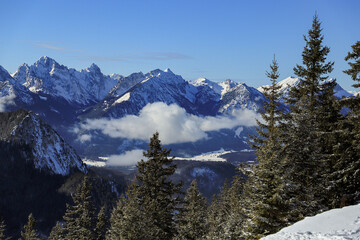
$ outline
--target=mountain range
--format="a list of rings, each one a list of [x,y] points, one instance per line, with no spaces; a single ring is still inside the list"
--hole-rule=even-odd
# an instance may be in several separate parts
[[[84,128],[77,132],[72,130],[95,119],[117,119],[129,116],[139,116],[145,106],[160,102],[170,105],[174,104],[185,111],[190,118],[198,117],[205,120],[221,118],[225,126],[205,131],[207,135],[198,141],[185,141],[170,145],[175,154],[183,156],[193,155],[221,149],[242,151],[249,148],[247,136],[255,131],[251,125],[246,126],[242,124],[226,126],[227,118],[234,120],[236,114],[245,114],[238,111],[245,110],[258,112],[262,109],[265,99],[262,86],[255,88],[243,83],[238,83],[228,79],[222,82],[213,82],[205,78],[200,78],[194,81],[187,81],[180,76],[173,73],[170,69],[162,70],[157,69],[145,74],[141,72],[131,74],[125,77],[118,74],[104,75],[98,66],[93,64],[89,67],[79,71],[60,64],[48,57],[42,57],[32,65],[22,64],[15,73],[10,74],[0,66],[0,104],[6,105],[6,111],[12,111],[20,108],[30,110],[52,126],[83,157],[91,158],[116,154],[120,154],[126,151],[139,148],[143,150],[146,146],[144,139],[123,137],[113,137],[97,129]],[[281,87],[282,100],[286,97],[291,87],[297,84],[301,80],[293,77],[288,77],[278,83]],[[337,85],[335,89],[337,97],[354,95]],[[87,140],[85,144],[79,140],[79,135],[88,137],[81,138]],[[286,108],[285,102],[281,102],[282,107]]]
[[[39,218],[39,229],[46,234],[63,215],[65,210],[65,203],[70,203],[70,197],[85,174],[89,176],[94,187],[93,193],[97,208],[105,203],[111,205],[125,188],[126,182],[133,179],[133,162],[129,165],[126,159],[133,150],[147,149],[148,137],[144,137],[144,132],[150,136],[156,130],[160,130],[160,136],[167,148],[172,148],[171,154],[184,159],[175,161],[179,168],[172,179],[184,182],[184,191],[193,179],[197,179],[200,190],[207,198],[218,192],[225,180],[237,174],[235,168],[241,162],[252,162],[255,157],[249,146],[249,135],[255,134],[255,121],[264,104],[263,86],[256,88],[228,79],[222,82],[213,82],[205,78],[188,81],[173,73],[170,69],[162,70],[157,69],[145,74],[140,72],[124,76],[118,74],[104,75],[96,64],[79,71],[65,66],[48,57],[42,57],[32,65],[22,64],[15,73],[11,74],[0,65],[0,164],[0,192],[4,194],[0,206],[0,212],[7,221],[9,232],[16,237],[30,212]],[[299,78],[289,77],[277,83],[281,86],[281,108],[288,108],[283,100],[288,94],[290,88],[300,82]],[[192,161],[193,156],[219,150],[224,153],[218,155],[227,161]],[[118,163],[104,168],[86,166],[83,162],[87,162],[109,158]],[[335,94],[337,98],[354,96],[337,85]]]

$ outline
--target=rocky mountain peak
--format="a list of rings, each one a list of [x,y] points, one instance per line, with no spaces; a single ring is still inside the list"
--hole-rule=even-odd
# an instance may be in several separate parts
[[[82,162],[80,158],[70,146],[47,124],[36,114],[32,112],[23,110],[19,110],[15,112],[0,113],[0,126],[3,131],[0,135],[1,140],[4,141],[9,142],[9,144],[15,144],[28,146],[31,151],[31,154],[26,153],[27,157],[27,161],[33,161],[35,168],[39,169],[43,171],[47,171],[51,174],[67,175],[73,171],[78,171],[87,172],[87,168]]]

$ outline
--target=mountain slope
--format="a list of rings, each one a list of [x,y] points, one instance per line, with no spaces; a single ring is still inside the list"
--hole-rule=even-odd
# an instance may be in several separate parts
[[[0,113],[0,125],[2,130],[0,133],[0,140],[3,142],[7,142],[10,144],[15,144],[27,146],[30,149],[31,153],[24,153],[27,157],[27,161],[32,161],[35,167],[36,168],[54,174],[67,175],[72,172],[75,171],[87,172],[87,168],[82,162],[79,156],[75,152],[49,125],[44,122],[34,113],[23,110],[18,110],[17,112],[5,113]]]
[[[16,103],[18,105],[26,105],[33,104],[34,102],[34,96],[23,86],[15,81],[7,71],[1,66],[0,67],[0,98],[6,98],[10,99]]]
[[[144,75],[141,73],[133,74],[125,78],[114,88],[110,92],[105,99],[96,105],[86,110],[80,118],[85,118],[112,117],[117,118],[122,117],[128,114],[137,114],[147,103],[162,102],[169,104],[175,103],[184,108],[190,113],[194,112],[195,93],[197,92],[195,87],[189,84],[180,76],[173,73],[168,69],[164,71],[157,69]]]

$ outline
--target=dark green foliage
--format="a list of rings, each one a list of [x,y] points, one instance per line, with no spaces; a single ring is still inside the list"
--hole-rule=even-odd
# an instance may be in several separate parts
[[[96,236],[94,231],[95,227],[94,209],[91,197],[91,187],[86,176],[85,176],[82,183],[78,188],[76,192],[72,197],[73,199],[74,205],[67,204],[65,214],[63,218],[65,222],[63,228],[66,239],[89,239],[87,240],[95,239]]]
[[[266,75],[271,81],[271,86],[264,88],[264,94],[268,100],[265,104],[264,109],[261,114],[262,118],[262,122],[258,121],[258,126],[257,128],[258,136],[253,137],[257,158],[258,164],[250,166],[252,171],[248,171],[248,179],[244,191],[244,195],[247,207],[247,215],[248,219],[244,225],[245,231],[248,239],[257,239],[264,235],[276,232],[287,224],[287,215],[289,210],[289,206],[284,193],[285,184],[282,178],[285,172],[283,162],[283,153],[281,141],[282,134],[280,126],[281,126],[282,114],[279,108],[279,95],[278,91],[280,87],[277,85],[278,71],[278,65],[275,58],[270,66],[270,71]]]
[[[4,220],[0,220],[0,240],[5,240],[6,238],[5,232],[6,228],[6,226]]]
[[[241,175],[234,177],[231,187],[226,181],[219,195],[213,197],[211,204],[208,209],[208,213],[207,220],[209,229],[205,239],[242,239],[244,215],[243,183],[244,181]]]
[[[124,214],[123,212],[124,210],[124,205],[125,201],[124,196],[123,194],[119,199],[116,206],[113,210],[111,214],[110,221],[110,225],[109,229],[106,234],[106,239],[110,240],[115,239],[121,239],[121,234],[123,231],[122,226],[122,222]]]
[[[203,239],[207,231],[206,215],[207,201],[201,194],[198,189],[196,180],[193,180],[190,186],[187,191],[182,208],[181,212],[178,217],[178,234],[175,239],[184,240],[186,239],[193,240]]]
[[[323,45],[323,41],[324,37],[321,33],[322,31],[320,22],[318,18],[317,14],[315,14],[312,25],[312,27],[308,32],[308,37],[304,36],[306,44],[302,53],[303,65],[297,65],[294,69],[294,74],[302,79],[299,87],[292,93],[296,100],[302,97],[308,98],[306,104],[310,111],[310,112],[314,111],[316,106],[318,105],[316,96],[319,94],[319,83],[327,79],[328,77],[326,74],[330,73],[333,69],[334,62],[326,62],[326,57],[330,51],[329,47]]]
[[[61,240],[65,238],[63,229],[62,228],[59,222],[56,222],[56,224],[52,229],[50,233],[49,238],[51,240]]]
[[[303,60],[303,66],[297,65],[294,69],[295,74],[301,78],[300,83],[290,91],[287,101],[290,106],[290,113],[285,116],[285,123],[282,128],[284,133],[282,143],[285,150],[284,165],[287,170],[284,176],[287,186],[286,193],[292,207],[291,211],[292,215],[289,218],[290,222],[296,221],[307,215],[312,215],[325,208],[321,198],[319,195],[326,186],[326,182],[324,176],[326,163],[325,159],[332,151],[332,145],[324,148],[323,143],[333,131],[329,126],[329,120],[337,122],[338,112],[333,95],[333,88],[335,83],[322,83],[329,77],[325,75],[332,72],[334,62],[326,62],[326,57],[330,50],[329,48],[323,45],[323,38],[321,25],[316,14],[313,20],[312,28],[308,31],[308,37],[304,37],[306,45],[302,54]],[[324,182],[323,186],[318,184]]]
[[[107,239],[112,239],[116,238],[125,239],[172,239],[176,233],[175,217],[181,202],[179,194],[180,194],[181,184],[175,184],[168,178],[175,173],[176,165],[172,164],[173,158],[168,158],[170,151],[163,148],[159,139],[159,134],[156,132],[150,140],[149,149],[143,154],[148,160],[146,161],[142,160],[137,164],[138,174],[136,175],[137,183],[133,184],[129,186],[125,197],[120,198],[117,207],[113,212],[110,221],[111,225],[107,235]]]
[[[359,88],[360,86],[360,41],[358,41],[353,45],[352,46],[352,52],[349,52],[345,58],[346,61],[353,60],[355,61],[353,62],[348,62],[348,63],[350,67],[349,69],[344,71],[344,73],[348,74],[352,79],[354,81],[359,83],[354,83],[353,87],[355,88]]]
[[[122,196],[119,200],[116,208],[114,209],[110,219],[110,228],[106,235],[106,239],[112,240],[113,239],[122,239],[126,240],[139,239],[156,239],[149,235],[153,233],[151,232],[156,230],[155,224],[151,219],[147,218],[145,211],[143,207],[139,205],[139,198],[140,196],[138,191],[137,185],[131,184],[126,192],[126,197]]]
[[[97,219],[96,227],[95,231],[96,235],[96,239],[99,240],[105,239],[105,235],[107,231],[109,226],[109,222],[107,217],[106,214],[106,205],[102,206],[98,214]]]
[[[331,174],[329,174],[329,180],[332,184],[330,190],[331,207],[338,207],[357,203],[360,199],[360,136],[360,99],[359,95],[354,97],[340,100],[350,110],[346,116],[346,118],[340,121],[337,126],[337,130],[338,144],[334,146],[334,150],[332,170]],[[349,52],[345,58],[346,61],[353,60],[355,62],[349,62],[350,69],[343,71],[350,76],[355,83],[353,87],[357,88],[360,87],[360,40],[352,46],[352,52]]]
[[[170,239],[175,235],[176,231],[174,220],[175,213],[180,202],[179,192],[180,194],[181,184],[175,184],[168,178],[175,173],[176,167],[172,162],[174,158],[169,158],[170,150],[163,148],[159,139],[159,134],[156,132],[150,140],[149,149],[143,154],[148,160],[146,161],[142,160],[137,164],[138,174],[136,178],[139,184],[137,188],[137,191],[139,195],[139,205],[145,213],[145,219],[153,223],[154,227],[147,233],[149,237],[148,239]]]
[[[37,223],[31,212],[31,214],[28,216],[28,220],[27,224],[24,227],[24,233],[22,230],[21,235],[23,240],[36,240],[40,239],[38,236],[38,234],[36,228]]]
[[[31,151],[26,145],[18,144],[0,141],[0,162],[1,166],[0,171],[0,190],[1,194],[0,201],[0,212],[7,225],[7,235],[16,239],[20,237],[21,228],[27,223],[28,217],[28,213],[31,212],[39,219],[43,220],[37,224],[38,229],[47,234],[55,224],[57,220],[61,218],[65,211],[65,202],[69,200],[67,196],[57,191],[66,179],[62,176],[56,175],[48,175],[45,171],[41,171],[35,168],[32,162],[27,161],[26,155]]]

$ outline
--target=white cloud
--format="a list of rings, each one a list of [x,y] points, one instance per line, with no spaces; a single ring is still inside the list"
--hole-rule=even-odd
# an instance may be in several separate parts
[[[112,166],[132,166],[142,159],[146,160],[143,156],[143,150],[137,150],[139,149],[136,150],[128,151],[123,154],[119,155],[113,155],[109,156],[107,161],[106,164]]]
[[[79,125],[81,130],[100,130],[102,133],[114,138],[123,138],[144,140],[148,140],[154,132],[159,131],[161,140],[164,144],[168,144],[188,142],[194,142],[208,137],[206,132],[215,131],[222,129],[231,129],[237,126],[252,126],[256,125],[256,118],[261,118],[258,114],[250,110],[237,110],[232,116],[204,117],[200,117],[186,113],[185,109],[180,107],[175,104],[167,105],[161,102],[148,104],[140,111],[138,116],[134,115],[128,115],[120,119],[102,119],[88,120],[83,124]]]
[[[16,96],[14,94],[10,94],[10,95],[2,97],[0,97],[0,112],[5,112],[6,110],[6,106],[9,105],[13,105],[15,104],[14,100]]]
[[[79,136],[78,139],[81,143],[84,143],[91,140],[92,136],[88,134],[83,134]]]

